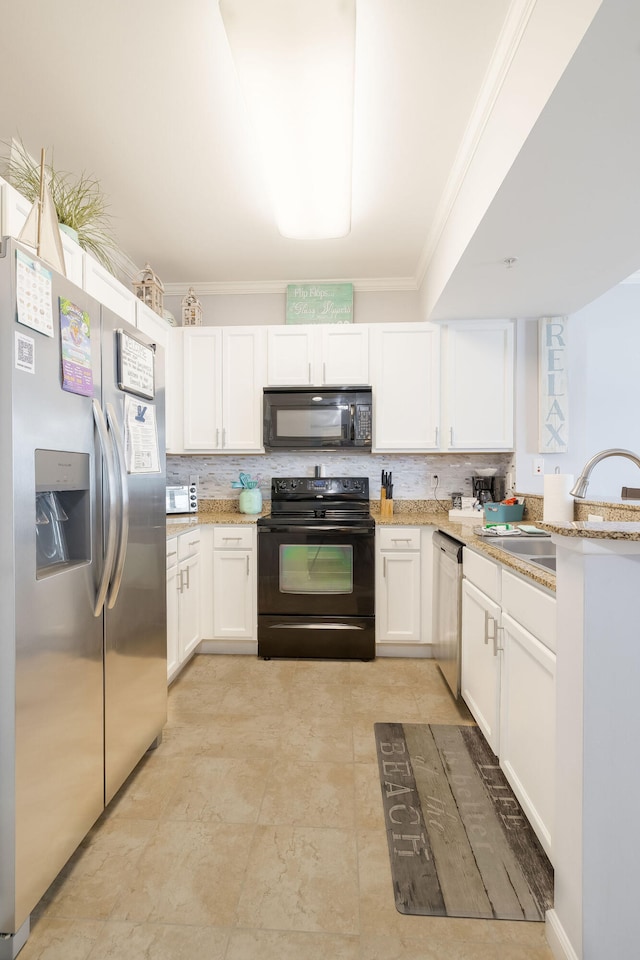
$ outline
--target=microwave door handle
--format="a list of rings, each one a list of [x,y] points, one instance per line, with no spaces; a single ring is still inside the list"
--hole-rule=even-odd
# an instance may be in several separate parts
[[[355,432],[356,412],[356,408],[354,404],[350,404],[350,437],[351,441],[355,441]]]
[[[118,547],[114,573],[111,582],[107,603],[108,609],[112,609],[117,601],[122,579],[128,543],[129,527],[129,500],[128,483],[123,442],[121,433],[114,408],[111,403],[107,403],[107,419],[114,441],[115,459],[117,463],[119,477],[121,518]]]
[[[92,403],[94,420],[104,462],[108,501],[107,532],[103,553],[103,566],[99,584],[97,589],[93,612],[94,617],[99,617],[102,613],[114,562],[116,547],[116,531],[115,518],[117,506],[116,491],[116,479],[111,446],[106,422],[100,405],[94,397]]]

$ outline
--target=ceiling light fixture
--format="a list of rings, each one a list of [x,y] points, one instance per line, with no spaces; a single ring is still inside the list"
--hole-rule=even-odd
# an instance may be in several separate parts
[[[284,237],[299,239],[322,239],[344,237],[350,232],[355,40],[355,0],[219,0],[220,11],[244,97],[256,133],[275,207],[277,228]]]

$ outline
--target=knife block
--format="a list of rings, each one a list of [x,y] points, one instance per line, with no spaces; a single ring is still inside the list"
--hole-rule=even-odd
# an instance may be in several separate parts
[[[381,517],[389,517],[393,516],[393,500],[385,497],[381,495],[380,506],[380,513]]]

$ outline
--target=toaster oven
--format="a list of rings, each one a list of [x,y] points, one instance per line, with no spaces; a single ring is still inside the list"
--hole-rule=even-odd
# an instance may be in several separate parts
[[[166,514],[181,514],[197,512],[198,506],[197,487],[195,483],[187,485],[171,485],[166,487]]]

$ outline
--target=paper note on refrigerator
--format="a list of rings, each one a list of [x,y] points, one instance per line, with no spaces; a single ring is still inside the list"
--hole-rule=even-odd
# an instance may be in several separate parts
[[[52,296],[52,273],[36,260],[32,260],[19,250],[16,250],[16,284],[17,318],[18,322],[50,337],[54,336]]]
[[[126,394],[124,410],[125,450],[126,468],[129,474],[160,473],[160,462],[155,405],[140,400]]]

